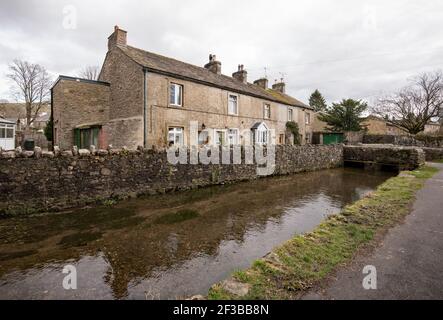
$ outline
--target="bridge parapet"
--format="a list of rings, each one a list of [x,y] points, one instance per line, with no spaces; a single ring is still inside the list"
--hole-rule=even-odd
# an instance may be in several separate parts
[[[345,163],[359,163],[365,165],[374,165],[396,167],[401,170],[412,170],[424,164],[425,162],[425,153],[421,148],[415,147],[408,147],[389,145],[378,145],[372,144],[370,145],[349,145],[344,147],[344,159]]]

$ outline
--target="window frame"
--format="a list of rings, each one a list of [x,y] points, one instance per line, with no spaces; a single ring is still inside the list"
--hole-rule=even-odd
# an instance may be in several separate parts
[[[264,103],[263,108],[263,118],[266,119],[270,119],[271,117],[271,104],[269,103]]]
[[[2,130],[4,135],[0,138],[1,139],[9,139],[11,140],[15,138],[15,125],[13,124],[4,123],[0,123],[0,133]],[[8,134],[11,134],[11,136],[8,136]]]
[[[226,145],[226,130],[222,129],[214,129],[214,141],[215,145],[220,146],[220,145],[222,146]],[[217,133],[221,133],[222,135],[222,141],[220,144],[220,142],[217,135],[219,134]]]
[[[267,125],[263,122],[253,131],[255,131],[254,136],[254,143],[261,145],[265,145],[270,143],[271,136],[270,135],[270,131]],[[263,126],[263,130],[262,128]]]
[[[169,84],[169,93],[168,98],[169,102],[169,106],[176,107],[183,107],[184,103],[184,85],[176,82],[172,82],[172,80]],[[171,101],[172,87],[172,86],[181,88],[180,89],[180,93],[179,97],[180,101],[180,104],[174,103],[176,102],[175,100],[173,104]],[[174,99],[178,98],[177,97],[176,93],[175,95],[174,93]],[[174,88],[174,92],[175,94],[175,90]]]
[[[229,146],[238,145],[240,144],[239,133],[239,129],[237,128],[229,128],[228,130],[227,128],[226,141]],[[235,139],[235,143],[230,144],[230,137],[234,137]],[[235,133],[231,133],[231,131],[235,131]]]
[[[305,112],[305,125],[310,125],[311,121],[311,116],[309,112]]]
[[[232,93],[228,93],[228,102],[227,111],[228,115],[234,116],[238,116],[239,114],[239,95],[237,94]],[[236,113],[231,113],[230,110],[230,101],[231,96],[236,98]]]
[[[168,126],[167,135],[167,145],[170,146],[171,139],[170,141],[169,137],[171,132],[171,129],[173,129],[173,138],[174,146],[182,146],[186,143],[184,143],[185,139],[184,134],[184,127],[178,126]],[[181,135],[181,140],[179,144],[176,144],[176,137],[178,134],[179,132]],[[180,129],[180,131],[176,130],[179,129]]]
[[[75,145],[80,149],[89,149],[91,145],[93,145],[98,148],[100,147],[100,139],[101,127],[99,126],[91,126],[93,127],[83,128],[75,128],[74,131],[74,145]],[[85,140],[89,140],[90,141],[85,141]]]
[[[294,116],[293,115],[294,113],[292,108],[288,107],[288,111],[287,116],[288,120],[286,121],[295,121],[293,120]]]

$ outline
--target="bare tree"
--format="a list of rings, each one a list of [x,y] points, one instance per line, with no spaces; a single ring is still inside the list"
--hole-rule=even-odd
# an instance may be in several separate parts
[[[416,134],[424,130],[425,126],[431,119],[441,117],[443,112],[443,74],[440,70],[435,72],[421,74],[413,78],[410,85],[402,89],[391,96],[380,99],[378,103],[373,109],[374,113],[380,116],[393,125],[406,130],[412,134]]]
[[[82,70],[79,74],[80,77],[85,79],[94,80],[98,80],[100,69],[98,66],[88,66]]]
[[[33,64],[26,61],[18,60],[14,60],[12,64],[9,65],[9,69],[10,73],[6,76],[12,80],[15,85],[13,88],[14,92],[13,92],[17,99],[25,102],[26,118],[26,128],[28,128],[34,121],[43,105],[46,105],[48,99],[51,85],[51,80],[45,68],[38,64]]]

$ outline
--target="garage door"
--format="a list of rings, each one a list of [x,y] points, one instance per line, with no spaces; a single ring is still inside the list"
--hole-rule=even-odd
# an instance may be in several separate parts
[[[342,143],[343,141],[343,134],[339,133],[330,133],[326,134],[323,134],[323,144],[325,145]]]

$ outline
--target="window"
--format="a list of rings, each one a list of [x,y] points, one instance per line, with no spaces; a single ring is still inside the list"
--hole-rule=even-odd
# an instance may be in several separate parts
[[[305,139],[307,144],[311,144],[312,142],[311,137],[311,133],[306,133]]]
[[[14,138],[14,130],[13,125],[7,125],[6,128],[6,137],[7,139],[11,139]]]
[[[293,110],[290,108],[288,108],[288,121],[293,121]]]
[[[74,129],[74,143],[78,148],[83,149],[89,149],[91,145],[93,145],[97,147],[99,147],[98,142],[98,137],[100,129],[99,127],[94,127],[92,128],[78,129]]]
[[[266,119],[270,119],[271,115],[271,108],[270,104],[265,104],[264,107],[264,118]]]
[[[279,144],[284,144],[285,140],[285,135],[284,134],[280,134],[279,137]]]
[[[177,106],[182,106],[183,96],[183,86],[178,84],[172,83],[170,85],[170,105]]]
[[[237,95],[229,94],[228,103],[228,114],[233,115],[238,115],[238,97]]]
[[[268,141],[268,131],[266,130],[257,130],[257,137],[256,142],[260,144],[266,144]]]
[[[0,124],[0,138],[13,139],[14,137],[14,125],[10,124]]]
[[[198,134],[198,144],[201,145],[205,145],[209,143],[209,136],[207,131],[205,130],[203,131],[199,131]]]
[[[229,145],[237,145],[238,143],[238,129],[229,129],[228,132],[228,141]]]
[[[215,133],[215,141],[216,145],[224,145],[225,143],[225,132],[221,130],[216,130]]]
[[[305,115],[305,124],[309,125],[310,123],[310,113],[306,112]]]
[[[184,138],[183,134],[184,130],[182,127],[170,127],[168,131],[168,145],[171,146],[176,145],[174,146],[179,146],[184,144]]]

